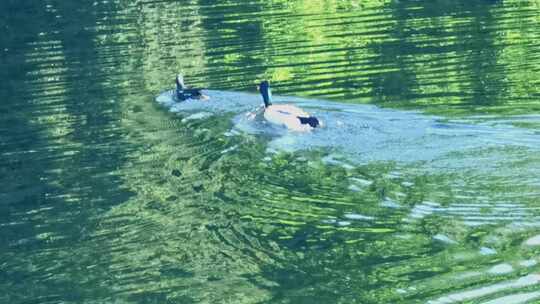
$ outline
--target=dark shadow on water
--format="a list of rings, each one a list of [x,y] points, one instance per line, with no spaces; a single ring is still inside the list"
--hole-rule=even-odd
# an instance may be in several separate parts
[[[2,112],[9,114],[0,120],[2,135],[1,152],[2,182],[8,193],[3,193],[0,217],[2,241],[8,246],[4,257],[13,257],[4,269],[6,276],[0,280],[0,285],[10,284],[9,293],[0,297],[11,303],[21,303],[26,299],[39,298],[50,301],[77,301],[90,296],[98,298],[106,293],[94,290],[102,283],[99,267],[92,271],[83,271],[79,268],[98,262],[85,251],[99,244],[89,237],[98,224],[96,220],[103,212],[132,197],[115,171],[122,167],[131,148],[123,139],[123,133],[116,127],[121,115],[118,105],[109,101],[121,99],[118,88],[103,85],[110,76],[107,70],[109,63],[120,64],[116,55],[106,58],[97,58],[95,28],[99,18],[111,14],[105,9],[94,6],[88,1],[74,3],[56,2],[48,8],[42,3],[4,1],[0,6],[0,11],[12,13],[4,20],[7,28],[17,29],[16,34],[3,36],[10,51],[3,53],[1,81],[7,85],[7,90],[1,90]],[[62,273],[70,279],[45,279],[52,272]],[[85,283],[77,278],[83,276]]]

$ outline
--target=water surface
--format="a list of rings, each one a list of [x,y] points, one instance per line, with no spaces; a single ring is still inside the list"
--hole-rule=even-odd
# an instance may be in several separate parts
[[[0,39],[0,182],[0,290],[0,303],[532,303],[540,300],[540,102],[540,17],[538,1],[280,1],[122,1],[43,1],[1,1],[3,35]],[[280,100],[298,104],[323,118],[326,127],[306,135],[290,133],[245,116],[261,103],[254,87],[264,77],[271,81]],[[160,94],[171,88],[176,72],[185,74],[188,85],[210,88],[215,103],[174,105],[155,102]]]

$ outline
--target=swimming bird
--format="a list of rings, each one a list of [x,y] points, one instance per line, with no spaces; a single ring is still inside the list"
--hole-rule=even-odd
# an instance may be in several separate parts
[[[293,105],[285,104],[272,104],[272,99],[270,86],[269,82],[265,80],[260,83],[259,90],[262,96],[264,103],[264,118],[271,123],[285,126],[290,130],[303,132],[306,131],[310,131],[315,128],[322,126],[321,122],[315,117]]]
[[[176,78],[176,87],[175,94],[177,101],[184,101],[190,99],[206,100],[210,98],[202,93],[202,89],[193,88],[189,89],[185,86],[183,76],[179,73]]]

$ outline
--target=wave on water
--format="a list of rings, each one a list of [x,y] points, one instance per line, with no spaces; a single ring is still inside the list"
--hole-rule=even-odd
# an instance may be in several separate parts
[[[235,114],[231,134],[268,134],[271,139],[268,145],[268,152],[328,149],[336,153],[335,158],[345,158],[354,164],[363,164],[373,161],[420,162],[428,162],[432,168],[442,167],[447,168],[482,167],[486,168],[504,159],[492,150],[505,150],[514,148],[540,150],[540,135],[533,130],[512,126],[513,120],[507,118],[499,121],[491,119],[488,123],[474,123],[463,119],[453,121],[412,111],[385,109],[373,105],[357,104],[346,104],[321,100],[292,97],[274,96],[276,103],[288,103],[297,105],[320,119],[325,126],[308,133],[291,132],[266,122],[254,113],[261,105],[260,97],[254,94],[234,92],[207,91],[210,101],[191,100],[183,102],[174,102],[172,90],[158,96],[157,101],[172,112],[185,114],[187,119],[202,118],[229,113]],[[540,117],[526,117],[530,121]],[[458,157],[448,157],[457,153]],[[329,157],[330,162],[336,160]]]

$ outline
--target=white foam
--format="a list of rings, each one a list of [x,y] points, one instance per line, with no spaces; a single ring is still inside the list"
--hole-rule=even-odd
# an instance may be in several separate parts
[[[457,242],[451,239],[447,236],[442,234],[438,234],[434,236],[433,235],[433,239],[449,244],[456,244]]]
[[[231,147],[230,147],[221,151],[221,154],[225,154],[232,151],[236,150],[238,147],[238,145],[236,145]]]
[[[496,250],[495,250],[491,248],[485,247],[481,247],[480,250],[480,254],[483,255],[493,255],[497,253]]]
[[[348,189],[354,192],[358,192],[362,191],[362,189],[356,185],[352,184],[353,185],[349,185]]]
[[[342,167],[347,170],[351,170],[355,168],[355,167],[349,164],[344,163],[343,165],[342,163]]]
[[[345,163],[337,158],[341,157],[338,155],[331,154],[326,156],[325,155],[322,159],[322,162],[326,164],[335,165],[344,165]]]
[[[537,265],[538,263],[537,261],[533,259],[528,259],[530,260],[524,260],[519,262],[519,265],[523,267],[532,267]]]
[[[485,304],[519,304],[528,303],[533,300],[540,298],[540,291],[535,291],[537,292],[522,293],[505,296],[492,300],[482,303]]]
[[[200,112],[188,116],[183,119],[182,120],[183,123],[194,120],[199,120],[207,118],[213,116],[213,114],[208,112]]]
[[[404,294],[408,292],[404,289],[399,288],[401,289],[396,289],[396,292],[400,294]]]
[[[413,238],[413,235],[411,234],[396,234],[395,236],[396,238],[408,240]]]
[[[381,206],[389,208],[401,208],[402,206],[393,200],[390,199],[390,198],[386,198],[381,202]]]
[[[535,235],[537,236],[532,237],[527,240],[526,240],[525,244],[529,246],[540,246],[540,235]]]
[[[373,181],[368,180],[354,177],[353,177],[349,180],[360,186],[368,187],[369,186],[373,184]]]
[[[506,274],[510,273],[514,270],[512,266],[511,265],[506,263],[502,263],[494,266],[488,270],[488,273],[493,274],[499,275],[502,274]]]
[[[415,219],[420,219],[424,218],[424,217],[432,214],[439,209],[440,205],[440,204],[432,202],[426,201],[419,204],[414,206],[414,207],[411,211],[410,217],[414,218]]]
[[[367,216],[363,215],[354,213],[346,213],[344,216],[345,218],[353,220],[373,220],[374,218],[375,217]]]
[[[474,299],[482,297],[499,292],[506,290],[522,288],[530,286],[537,285],[540,281],[540,274],[531,274],[516,280],[507,281],[479,288],[461,292],[455,293],[437,298],[438,299],[431,300],[426,303],[431,304],[446,304],[457,303]]]
[[[231,130],[226,132],[225,131],[224,136],[229,137],[235,136],[241,134],[237,131],[235,130]]]

